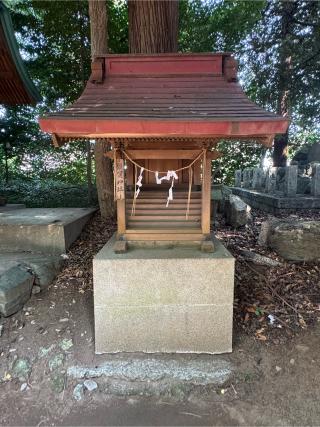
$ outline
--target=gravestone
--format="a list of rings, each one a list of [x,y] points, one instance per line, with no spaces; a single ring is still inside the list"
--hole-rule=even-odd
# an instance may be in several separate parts
[[[235,187],[241,187],[242,181],[242,171],[240,170],[236,170],[235,173]]]
[[[297,191],[297,186],[298,168],[295,164],[294,166],[287,166],[285,169],[284,190],[284,194],[287,196],[292,197],[296,195]]]
[[[320,195],[320,163],[315,163],[312,165],[312,169],[311,190],[311,194],[315,197],[319,197]]]
[[[276,190],[277,169],[276,167],[275,167],[270,167],[267,173],[266,182],[266,191],[269,193],[274,193]]]
[[[263,184],[264,172],[262,168],[255,168],[254,170],[253,168],[252,184],[252,188],[256,190],[258,190],[262,188]]]

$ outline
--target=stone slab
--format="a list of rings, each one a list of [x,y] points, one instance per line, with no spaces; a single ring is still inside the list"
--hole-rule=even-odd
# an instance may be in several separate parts
[[[320,197],[315,197],[303,195],[298,195],[298,194],[293,197],[282,197],[278,195],[268,194],[248,189],[241,188],[237,187],[232,187],[232,193],[238,196],[246,203],[251,207],[263,210],[263,211],[275,214],[284,213],[290,210],[298,210],[302,209],[311,210],[320,210]]]
[[[27,251],[54,254],[61,254],[65,252],[80,234],[83,227],[89,219],[95,210],[91,208],[27,208],[4,212],[0,212],[0,250],[5,251]]]
[[[27,302],[30,297],[32,288],[34,281],[34,275],[23,267],[25,266],[15,265],[10,267],[0,275],[0,313],[6,317],[11,315],[18,311]]]
[[[203,253],[199,248],[184,246],[173,246],[169,248],[155,247],[130,247],[125,254],[115,254],[113,250],[115,234],[96,256],[93,263],[96,348],[97,353],[109,352],[110,353],[126,351],[131,352],[141,351],[146,352],[217,353],[230,352],[232,348],[232,319],[233,301],[234,259],[217,239],[214,239],[215,253]]]

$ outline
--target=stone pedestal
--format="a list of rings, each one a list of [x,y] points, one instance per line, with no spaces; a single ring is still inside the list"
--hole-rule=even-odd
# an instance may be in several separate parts
[[[95,348],[97,353],[133,352],[202,353],[223,353],[232,351],[233,290],[234,284],[234,259],[218,240],[214,239],[215,253],[202,253],[200,248],[170,245],[158,247],[130,247],[127,253],[115,254],[113,248],[115,237],[114,235],[93,260],[95,331]]]

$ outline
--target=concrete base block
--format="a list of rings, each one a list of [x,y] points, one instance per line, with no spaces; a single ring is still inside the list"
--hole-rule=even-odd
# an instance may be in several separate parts
[[[129,247],[127,253],[115,254],[113,248],[116,239],[115,234],[96,256],[93,263],[95,324],[95,344],[97,353],[133,352],[198,353],[223,353],[232,351],[233,288],[234,282],[234,259],[218,240],[214,239],[215,253],[203,253],[200,248],[184,246],[173,246],[169,248],[157,247]]]
[[[20,251],[37,252],[51,254],[62,254],[67,250],[80,234],[83,227],[89,219],[95,210],[90,208],[27,208],[4,212],[0,212],[0,250],[13,252]]]

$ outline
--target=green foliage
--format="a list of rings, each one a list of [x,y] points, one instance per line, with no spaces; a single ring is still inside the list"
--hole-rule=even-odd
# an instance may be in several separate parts
[[[294,124],[291,129],[291,156],[303,144],[309,144],[319,139],[320,83],[319,51],[320,39],[320,1],[294,1],[293,13],[285,42],[282,38],[281,26],[282,6],[287,3],[270,0],[180,0],[180,13],[179,50],[185,52],[233,51],[240,60],[241,79],[251,99],[273,111],[279,109],[280,78],[281,74],[280,59],[284,52],[290,56],[290,71],[287,76],[289,102]],[[0,179],[4,177],[4,157],[3,144],[9,142],[11,147],[9,153],[10,180],[30,178],[30,204],[35,195],[32,188],[40,188],[32,182],[51,186],[54,179],[60,182],[56,185],[74,185],[87,183],[86,166],[87,154],[83,143],[74,143],[57,150],[51,144],[49,136],[40,131],[37,120],[48,111],[55,111],[74,101],[82,91],[90,73],[90,30],[87,0],[63,0],[55,1],[33,0],[12,0],[7,2],[11,12],[19,44],[30,75],[39,88],[44,101],[36,107],[19,107],[0,109],[0,118],[4,124],[0,126]],[[262,146],[226,141],[219,144],[224,157],[214,162],[215,182],[232,183],[234,170],[258,165],[265,150]],[[126,1],[106,0],[108,9],[109,50],[113,53],[124,53],[128,51],[128,15]],[[25,189],[19,185],[23,195]]]
[[[261,17],[262,11],[266,2],[262,0],[252,1],[226,0],[222,1],[210,0],[205,1],[201,0],[180,0],[180,24],[179,47],[181,51],[190,52],[232,51],[237,53],[241,48],[244,41],[251,30]]]
[[[292,158],[296,153],[298,151],[302,148],[307,147],[309,147],[315,143],[319,143],[320,141],[320,130],[318,129],[304,129],[302,130],[300,129],[292,135],[291,139],[291,143],[289,149],[289,158]]]
[[[243,58],[243,66],[245,70],[243,76],[248,92],[252,99],[274,111],[281,111],[284,98],[295,125],[303,129],[308,126],[319,127],[320,109],[320,69],[319,65],[320,57],[320,2],[312,0],[308,1],[276,1],[268,0],[262,15],[262,19],[258,21],[248,39],[246,54]]]
[[[94,191],[92,202],[89,204],[87,187],[84,185],[76,185],[72,186],[56,180],[31,180],[23,178],[15,180],[6,185],[0,185],[0,193],[6,198],[8,203],[22,203],[29,207],[79,207],[96,206],[98,203],[96,191]]]
[[[227,140],[219,143],[217,148],[223,155],[222,157],[212,162],[213,179],[215,183],[223,183],[227,185],[234,185],[234,174],[237,169],[251,168],[259,166],[266,152],[266,148],[258,144],[248,143],[241,141],[233,141]]]

